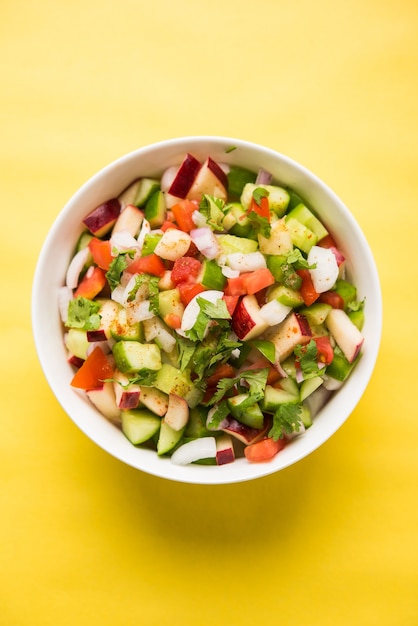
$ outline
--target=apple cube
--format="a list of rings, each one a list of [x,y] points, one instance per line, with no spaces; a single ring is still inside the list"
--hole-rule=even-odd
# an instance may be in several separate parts
[[[168,401],[169,395],[153,387],[140,386],[140,403],[154,413],[160,417],[163,417],[166,413],[168,409]]]
[[[115,376],[114,386],[116,405],[121,409],[136,409],[139,404],[141,394],[141,390],[139,384],[129,384],[129,378],[125,375],[116,371]]]
[[[364,338],[362,334],[345,312],[343,309],[332,309],[328,314],[325,322],[328,329],[345,356],[349,363],[352,363],[358,355],[364,342]]]
[[[144,218],[143,212],[133,204],[128,204],[120,213],[113,227],[112,234],[123,232],[128,232],[133,237],[137,237]]]
[[[267,238],[260,234],[258,235],[259,249],[263,254],[274,255],[288,255],[293,249],[293,244],[290,232],[283,218],[272,223],[269,237]]]
[[[186,196],[188,199],[200,201],[204,194],[208,194],[226,201],[227,197],[227,191],[228,183],[226,174],[222,169],[210,156],[203,164],[199,170]]]
[[[100,238],[109,232],[115,224],[120,213],[120,203],[117,198],[113,198],[100,205],[87,215],[83,222],[85,225],[95,236]]]
[[[189,408],[185,399],[175,394],[169,394],[167,411],[164,418],[166,423],[175,431],[180,431],[187,424],[189,417]]]
[[[113,423],[119,426],[121,422],[120,417],[120,410],[116,403],[115,391],[112,382],[105,382],[101,387],[87,390],[86,393],[90,400],[103,415]]]
[[[232,438],[229,434],[224,433],[216,438],[216,459],[217,465],[221,465],[233,462],[235,459],[235,455]]]
[[[275,345],[276,355],[276,361],[277,365],[284,361],[294,350],[297,344],[304,345],[310,341],[312,334],[309,324],[304,316],[297,313],[290,313],[278,326],[272,327],[265,333],[265,339],[269,340]]]
[[[253,339],[262,333],[268,328],[268,324],[264,318],[260,315],[260,309],[255,295],[245,295],[238,303],[232,317],[232,327],[235,333],[240,340],[251,340]]]

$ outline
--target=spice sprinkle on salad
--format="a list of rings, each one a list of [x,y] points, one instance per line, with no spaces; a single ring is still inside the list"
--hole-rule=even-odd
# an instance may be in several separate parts
[[[143,176],[132,182],[118,197],[108,199],[85,216],[82,231],[58,296],[68,360],[74,368],[71,386],[84,392],[96,408],[121,431],[133,445],[149,448],[179,465],[194,463],[222,465],[244,456],[249,462],[268,462],[293,439],[311,427],[317,413],[347,379],[360,358],[363,344],[364,302],[358,300],[357,289],[347,275],[344,254],[314,210],[291,189],[277,184],[271,173],[260,168],[257,172],[220,163],[209,156],[203,161],[188,153],[178,165],[168,168],[160,178]]]

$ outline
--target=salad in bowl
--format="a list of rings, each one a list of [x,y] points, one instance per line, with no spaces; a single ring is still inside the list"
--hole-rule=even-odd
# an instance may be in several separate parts
[[[307,171],[285,157],[253,144],[220,138],[171,140],[133,153],[105,169],[72,200],[77,209],[71,216],[71,206],[63,216],[77,233],[53,282],[60,342],[60,368],[66,367],[66,397],[69,403],[80,402],[89,409],[76,417],[83,430],[94,430],[97,443],[125,461],[153,474],[193,482],[232,482],[270,473],[306,455],[336,431],[357,403],[372,371],[378,342],[372,335],[379,332],[379,289],[373,261],[363,235],[351,215],[330,190]],[[373,280],[365,282],[355,262],[359,246]],[[40,311],[35,309],[35,336]],[[345,406],[338,401],[347,392]],[[111,449],[115,441],[120,452]],[[365,367],[361,380],[356,376]]]

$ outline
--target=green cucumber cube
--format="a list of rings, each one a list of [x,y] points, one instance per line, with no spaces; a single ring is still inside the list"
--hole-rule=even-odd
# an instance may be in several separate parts
[[[157,416],[147,409],[136,409],[134,410],[125,410],[121,412],[121,421],[122,431],[132,444],[137,445],[145,442],[152,438],[155,434],[159,432],[161,424],[161,418]]]
[[[128,341],[122,340],[113,345],[113,354],[117,369],[123,373],[130,372],[138,372],[145,369],[158,371],[162,367],[160,348],[155,344],[144,344],[137,341]]]

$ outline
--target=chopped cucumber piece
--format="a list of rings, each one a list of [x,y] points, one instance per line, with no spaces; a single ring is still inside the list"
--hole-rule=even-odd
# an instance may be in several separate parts
[[[305,226],[317,236],[317,241],[319,241],[329,234],[327,230],[322,223],[314,214],[311,210],[302,203],[300,203],[294,208],[288,212],[288,218],[293,218]]]
[[[134,410],[125,410],[121,412],[121,417],[122,431],[132,444],[137,445],[151,439],[155,434],[159,432],[161,424],[161,419],[146,409],[136,409]]]
[[[232,397],[227,400],[230,411],[235,418],[242,423],[252,428],[258,429],[262,429],[264,424],[264,416],[258,404],[256,403],[243,409],[239,408],[241,404],[250,398],[248,393],[243,393]]]
[[[307,254],[308,254],[312,246],[316,245],[318,238],[316,234],[311,230],[299,221],[292,217],[286,216],[286,225],[290,233],[293,244],[298,248]]]
[[[228,192],[231,197],[238,198],[240,197],[244,187],[248,183],[255,183],[257,175],[253,172],[245,168],[237,166],[231,166],[231,167],[227,175],[228,183]]]
[[[317,326],[323,324],[328,314],[332,307],[329,304],[316,302],[308,307],[304,308],[299,311],[307,319],[310,326]]]
[[[127,341],[123,340],[116,343],[113,347],[113,354],[117,369],[123,373],[130,372],[138,372],[142,370],[159,370],[161,367],[161,355],[159,347],[155,344],[144,344],[137,341]]]
[[[145,218],[149,221],[151,228],[158,228],[164,223],[166,215],[166,208],[165,195],[161,190],[157,190],[159,191],[154,192],[147,201],[145,207]]]
[[[139,180],[136,194],[135,199],[133,203],[138,207],[143,207],[146,203],[153,193],[160,189],[160,182],[156,179],[144,177]]]
[[[162,418],[160,429],[159,436],[157,444],[157,452],[159,456],[172,452],[175,447],[179,444],[183,436],[185,428],[183,428],[177,431],[172,428]]]
[[[244,188],[240,199],[245,211],[249,209],[253,196],[254,191],[257,189],[264,189],[268,194],[269,207],[278,217],[282,217],[285,213],[289,202],[289,194],[285,189],[278,186],[263,184],[247,183]]]
[[[224,254],[229,254],[237,252],[240,252],[244,254],[251,253],[257,251],[258,247],[258,242],[252,239],[237,236],[229,234],[225,234],[223,235],[219,235],[218,242],[221,248],[221,252]]]
[[[301,383],[300,394],[300,398],[302,402],[312,393],[319,387],[323,384],[324,380],[321,376],[316,376],[305,380]]]
[[[262,410],[268,413],[274,413],[278,409],[280,405],[287,403],[298,404],[299,402],[299,391],[297,395],[284,389],[278,389],[273,387],[269,385],[266,385],[264,397],[261,403]]]
[[[223,273],[221,268],[215,260],[211,260],[205,259],[203,263],[202,272],[200,277],[200,281],[203,285],[209,289],[219,290],[223,290],[227,280]]]

